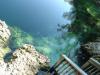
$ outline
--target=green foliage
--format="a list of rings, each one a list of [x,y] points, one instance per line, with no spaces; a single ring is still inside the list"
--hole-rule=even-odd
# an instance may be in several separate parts
[[[21,28],[15,27],[10,27],[11,32],[12,34],[10,40],[10,44],[9,42],[10,48],[12,48],[13,49],[21,47],[23,44],[33,44],[33,40],[32,36],[25,32],[20,29]]]
[[[69,15],[69,18],[71,16],[72,17],[73,13],[74,15],[77,15],[72,18],[75,18],[74,22],[73,20],[70,26],[68,27],[68,31],[71,32],[72,32],[78,36],[79,38],[80,36],[80,41],[84,43],[88,42],[89,41],[94,41],[92,40],[96,39],[96,37],[100,36],[100,2],[97,0],[74,0],[73,3],[75,8],[76,9],[72,10],[76,12],[72,13],[71,12],[72,15]]]

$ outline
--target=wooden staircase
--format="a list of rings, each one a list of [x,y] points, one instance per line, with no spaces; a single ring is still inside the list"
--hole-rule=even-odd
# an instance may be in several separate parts
[[[53,67],[54,71],[51,71],[51,75],[88,75],[80,68],[67,57],[65,56],[67,55],[62,55],[60,59],[58,61]]]
[[[91,58],[82,66],[82,69],[89,75],[100,75],[100,56],[95,56]]]

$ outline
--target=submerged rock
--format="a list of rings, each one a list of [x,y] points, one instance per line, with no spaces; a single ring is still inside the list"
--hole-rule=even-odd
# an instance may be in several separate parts
[[[9,38],[11,34],[10,33],[10,29],[9,31],[8,27],[5,22],[0,20],[0,73],[1,71],[0,75],[35,75],[41,67],[42,68],[49,66],[48,65],[49,61],[47,57],[43,55],[36,51],[35,47],[31,46],[33,45],[26,44],[22,46],[23,47],[17,49],[12,53],[10,54],[12,54],[11,59],[9,62],[4,62],[4,59],[3,59],[6,54],[6,53],[10,51],[10,49],[7,45],[7,44],[9,40]]]

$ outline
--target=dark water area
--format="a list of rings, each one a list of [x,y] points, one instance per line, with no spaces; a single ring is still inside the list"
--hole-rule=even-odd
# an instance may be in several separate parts
[[[13,47],[17,45],[18,45],[18,47],[25,43],[27,43],[26,41],[27,39],[29,43],[31,42],[37,49],[40,52],[46,55],[50,58],[51,62],[50,64],[52,65],[56,62],[59,57],[61,53],[61,52],[66,54],[67,51],[71,49],[73,50],[80,45],[77,45],[76,37],[72,36],[67,36],[66,40],[61,39],[55,37],[60,35],[59,34],[57,31],[58,24],[63,24],[70,23],[70,21],[63,18],[63,13],[67,11],[70,11],[71,5],[70,5],[62,0],[0,0],[0,19],[6,21],[7,24],[14,27],[13,29],[14,33],[12,36],[17,36],[17,37],[14,42],[12,39],[13,44],[14,43],[17,43],[13,46],[11,42],[11,46]],[[26,39],[25,36],[27,36],[26,33],[24,37],[20,36],[25,34],[20,33],[22,34],[14,35],[18,32],[22,32],[21,31],[25,32],[29,35],[28,36]],[[31,36],[29,36],[30,34]],[[19,35],[19,39],[18,37]],[[30,37],[32,36],[32,38]],[[21,29],[18,29],[19,28]]]

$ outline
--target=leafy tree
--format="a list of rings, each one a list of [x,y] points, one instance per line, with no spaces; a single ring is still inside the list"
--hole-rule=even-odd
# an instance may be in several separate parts
[[[67,24],[60,27],[60,31],[62,31],[64,35],[66,35],[70,33],[71,33],[75,34],[78,38],[78,41],[79,39],[81,45],[85,45],[83,44],[94,41],[99,37],[100,37],[100,0],[65,0],[68,2],[73,5],[72,11],[64,13],[63,17],[71,20],[71,24]],[[80,62],[81,65],[88,60],[90,56],[83,47],[80,46],[80,49],[77,55],[79,55],[76,57],[80,58],[78,60],[83,62]],[[64,30],[67,30],[67,32],[64,32]],[[68,37],[63,37],[66,38]]]
[[[90,41],[94,41],[99,35],[100,37],[100,1],[98,0],[73,0],[73,3],[71,2],[74,6],[74,9],[72,9],[72,12],[67,13],[67,16],[64,12],[65,15],[63,16],[69,18],[67,17],[71,17],[73,19],[74,17],[74,21],[72,21],[71,25],[64,25],[67,26],[69,32],[73,32],[74,34],[78,35],[80,39],[79,40],[83,43],[89,42]]]

